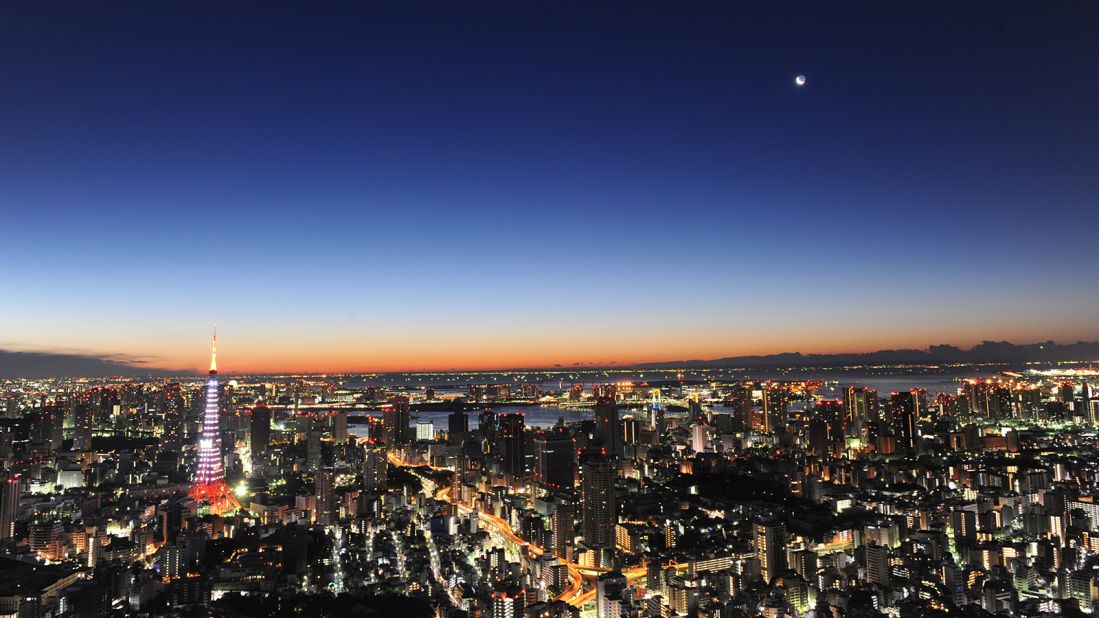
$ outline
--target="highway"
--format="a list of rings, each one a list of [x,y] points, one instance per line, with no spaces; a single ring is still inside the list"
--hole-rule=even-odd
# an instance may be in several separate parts
[[[595,585],[588,585],[585,592],[585,584],[593,582],[596,577],[611,570],[606,568],[584,566],[559,558],[566,566],[568,573],[568,586],[553,600],[560,600],[578,608],[594,600]],[[481,527],[491,530],[520,547],[525,548],[530,555],[538,557],[546,553],[545,549],[523,539],[516,535],[509,523],[500,517],[478,510],[478,520]],[[435,499],[455,506],[460,512],[469,513],[472,508],[450,499],[449,484],[436,489]],[[646,563],[621,570],[628,581],[633,584],[644,578],[647,572]],[[416,468],[428,468],[439,471],[451,471],[449,468],[408,464],[399,460],[391,453],[388,458],[392,464],[410,468],[415,474]],[[688,565],[684,563],[670,562],[664,566],[674,567],[678,570],[685,570]]]

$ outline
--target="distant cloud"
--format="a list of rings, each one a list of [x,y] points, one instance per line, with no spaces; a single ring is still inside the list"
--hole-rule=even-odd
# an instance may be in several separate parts
[[[149,359],[119,354],[93,354],[29,351],[0,350],[0,378],[90,377],[99,377],[122,376],[126,377],[179,375],[191,373],[191,371],[162,369],[148,366]]]

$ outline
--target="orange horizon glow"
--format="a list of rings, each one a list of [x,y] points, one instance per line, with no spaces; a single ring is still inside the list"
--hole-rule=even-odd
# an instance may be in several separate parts
[[[680,348],[623,349],[621,354],[611,356],[586,349],[585,353],[564,355],[557,351],[533,352],[525,354],[507,350],[458,351],[436,350],[432,353],[410,352],[406,354],[371,355],[369,351],[341,350],[318,355],[288,350],[283,354],[258,354],[245,350],[237,350],[234,358],[224,355],[222,374],[313,374],[404,373],[469,371],[546,370],[627,367],[640,364],[666,363],[673,367],[677,362],[798,352],[802,354],[858,354],[890,349],[911,349],[926,350],[932,344],[916,340],[877,346],[866,342],[856,346],[839,347],[822,344],[801,347],[781,347],[747,346],[737,349],[719,346],[696,346]],[[967,350],[982,341],[977,340],[964,343],[949,343]],[[1012,341],[1021,344],[1034,343],[1045,339]],[[164,363],[163,369],[185,366]],[[195,373],[201,373],[201,368],[195,367]]]
[[[1062,344],[1099,338],[1099,333],[1086,334],[1090,329],[1079,324],[1065,323],[1042,334],[1021,325],[956,325],[951,328],[904,328],[892,323],[829,326],[804,324],[787,327],[758,323],[752,328],[713,328],[705,325],[659,324],[654,328],[644,324],[591,325],[574,329],[522,327],[515,325],[497,329],[444,327],[367,332],[359,330],[335,333],[324,326],[286,330],[267,324],[225,325],[223,321],[218,328],[217,365],[222,374],[317,374],[574,369],[697,360],[794,352],[813,354],[865,353],[886,349],[927,349],[930,345],[949,344],[967,349],[985,340],[1027,344],[1051,340]],[[69,347],[39,345],[30,342],[0,347],[24,351],[66,353],[131,361],[135,366],[202,374],[211,354],[210,330],[196,324],[191,330],[164,333],[152,324],[144,333],[124,325],[96,330],[76,324],[67,326],[72,332],[55,331],[50,338],[66,342]]]

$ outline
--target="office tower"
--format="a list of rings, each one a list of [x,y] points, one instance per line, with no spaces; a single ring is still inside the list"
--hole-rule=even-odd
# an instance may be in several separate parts
[[[162,450],[178,452],[182,449],[184,437],[184,425],[185,403],[180,383],[173,382],[166,385],[161,394],[161,403],[164,425],[161,440]]]
[[[816,403],[811,413],[809,424],[809,445],[812,452],[820,456],[841,455],[844,450],[846,435],[844,428],[845,413],[839,401],[824,400]]]
[[[784,428],[786,424],[788,394],[785,385],[778,383],[765,383],[762,388],[762,410],[763,432],[768,433]]]
[[[315,421],[311,421],[309,430],[306,435],[306,464],[309,470],[316,470],[320,468],[323,462],[323,455],[321,443],[322,431]]]
[[[334,441],[336,445],[345,445],[348,441],[348,413],[344,410],[338,410],[333,413],[331,418],[332,424],[332,433]]]
[[[809,582],[814,582],[817,578],[817,555],[814,551],[806,549],[795,551],[790,553],[790,567],[804,579]]]
[[[867,581],[885,586],[889,584],[890,575],[889,560],[889,550],[887,546],[872,543],[865,546],[865,558],[867,570]]]
[[[618,618],[631,615],[629,610],[632,606],[631,599],[631,594],[626,577],[620,571],[612,571],[599,576],[596,581],[596,618]]]
[[[483,454],[493,456],[497,454],[500,450],[497,444],[498,423],[496,413],[490,410],[485,410],[478,415],[478,431],[481,437],[482,451]]]
[[[844,410],[846,418],[846,429],[847,437],[857,438],[863,441],[867,440],[868,423],[877,420],[875,411],[877,399],[876,391],[862,387],[851,386],[844,390]]]
[[[405,396],[394,396],[387,406],[383,407],[383,418],[385,430],[385,441],[390,445],[405,444],[411,441],[410,412],[409,398]]]
[[[734,433],[741,433],[746,431],[751,427],[753,407],[753,385],[749,382],[741,382],[734,385],[724,404],[730,408],[731,428]]]
[[[453,444],[459,444],[469,432],[469,418],[467,413],[461,409],[451,411],[448,417],[448,423],[447,427],[449,441]]]
[[[567,431],[547,431],[537,434],[533,440],[534,456],[534,468],[533,481],[542,486],[556,489],[573,488],[575,484],[576,468],[576,455],[575,442]]]
[[[36,411],[33,417],[34,423],[33,427],[34,435],[34,441],[42,445],[51,452],[59,451],[63,442],[63,430],[64,412],[58,404],[47,404]]]
[[[621,424],[618,413],[617,405],[613,397],[603,396],[597,399],[593,412],[593,418],[596,424],[596,431],[608,456],[615,458],[621,457],[623,452]]]
[[[764,582],[770,584],[771,580],[780,572],[786,568],[786,553],[785,549],[786,541],[785,526],[780,522],[755,523],[754,534],[756,556],[760,563],[761,572]]]
[[[977,542],[977,520],[976,513],[971,510],[955,510],[951,512],[951,527],[956,550],[960,553]]]
[[[435,434],[433,421],[418,421],[416,425],[416,441],[430,441],[434,440]]]
[[[371,444],[365,447],[363,476],[364,480],[364,489],[369,492],[385,492],[388,474],[388,463],[386,449],[383,445]]]
[[[229,490],[224,480],[224,464],[222,459],[219,396],[219,382],[217,376],[216,351],[216,333],[213,340],[209,373],[205,388],[205,408],[199,442],[198,458],[195,478],[190,494],[198,502],[208,504],[211,511],[218,513],[239,508],[239,504]]]
[[[94,409],[91,402],[80,400],[74,406],[73,451],[83,452],[91,450],[94,418],[93,420]],[[173,450],[178,452],[180,444],[177,440],[173,448],[164,448],[170,445],[162,438],[163,450]],[[168,424],[165,428],[165,438],[167,438]]]
[[[265,405],[261,404],[254,407],[251,413],[250,430],[250,449],[254,459],[266,453],[270,444],[272,413],[271,409]]]
[[[581,467],[581,524],[582,538],[586,546],[600,552],[600,565],[608,565],[615,543],[615,528],[617,521],[614,488],[615,472],[609,459],[600,453],[588,455]]]
[[[622,439],[623,447],[631,446],[635,446],[640,443],[641,420],[633,416],[629,416],[621,419],[622,431]]]
[[[919,416],[918,404],[919,400],[914,391],[910,392],[893,392],[890,401],[890,407],[893,429],[897,447],[902,449],[911,450],[915,448],[915,441],[917,434],[917,424]]]
[[[333,469],[326,467],[317,471],[315,478],[315,488],[317,511],[315,521],[321,525],[329,525],[335,523],[336,519],[335,473]]]
[[[0,541],[12,538],[14,534],[22,488],[20,474],[8,473],[0,489]]]
[[[499,457],[504,473],[514,478],[522,478],[525,474],[525,422],[523,414],[513,413],[497,415],[498,431],[497,445],[499,449]]]
[[[691,450],[695,453],[701,453],[707,451],[708,439],[708,426],[703,422],[696,422],[692,424]]]
[[[575,528],[576,506],[572,500],[557,496],[555,500],[555,507],[551,517],[551,526],[554,537],[554,553],[563,558],[571,559],[571,550],[575,541]]]

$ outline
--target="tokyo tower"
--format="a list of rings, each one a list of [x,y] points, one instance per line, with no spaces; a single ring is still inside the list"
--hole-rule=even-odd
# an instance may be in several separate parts
[[[221,513],[239,509],[240,505],[230,491],[225,481],[221,441],[219,397],[219,384],[217,376],[216,351],[216,332],[214,333],[209,374],[205,389],[205,410],[198,445],[198,455],[195,479],[190,492],[191,497],[200,502],[208,503],[212,513]]]

